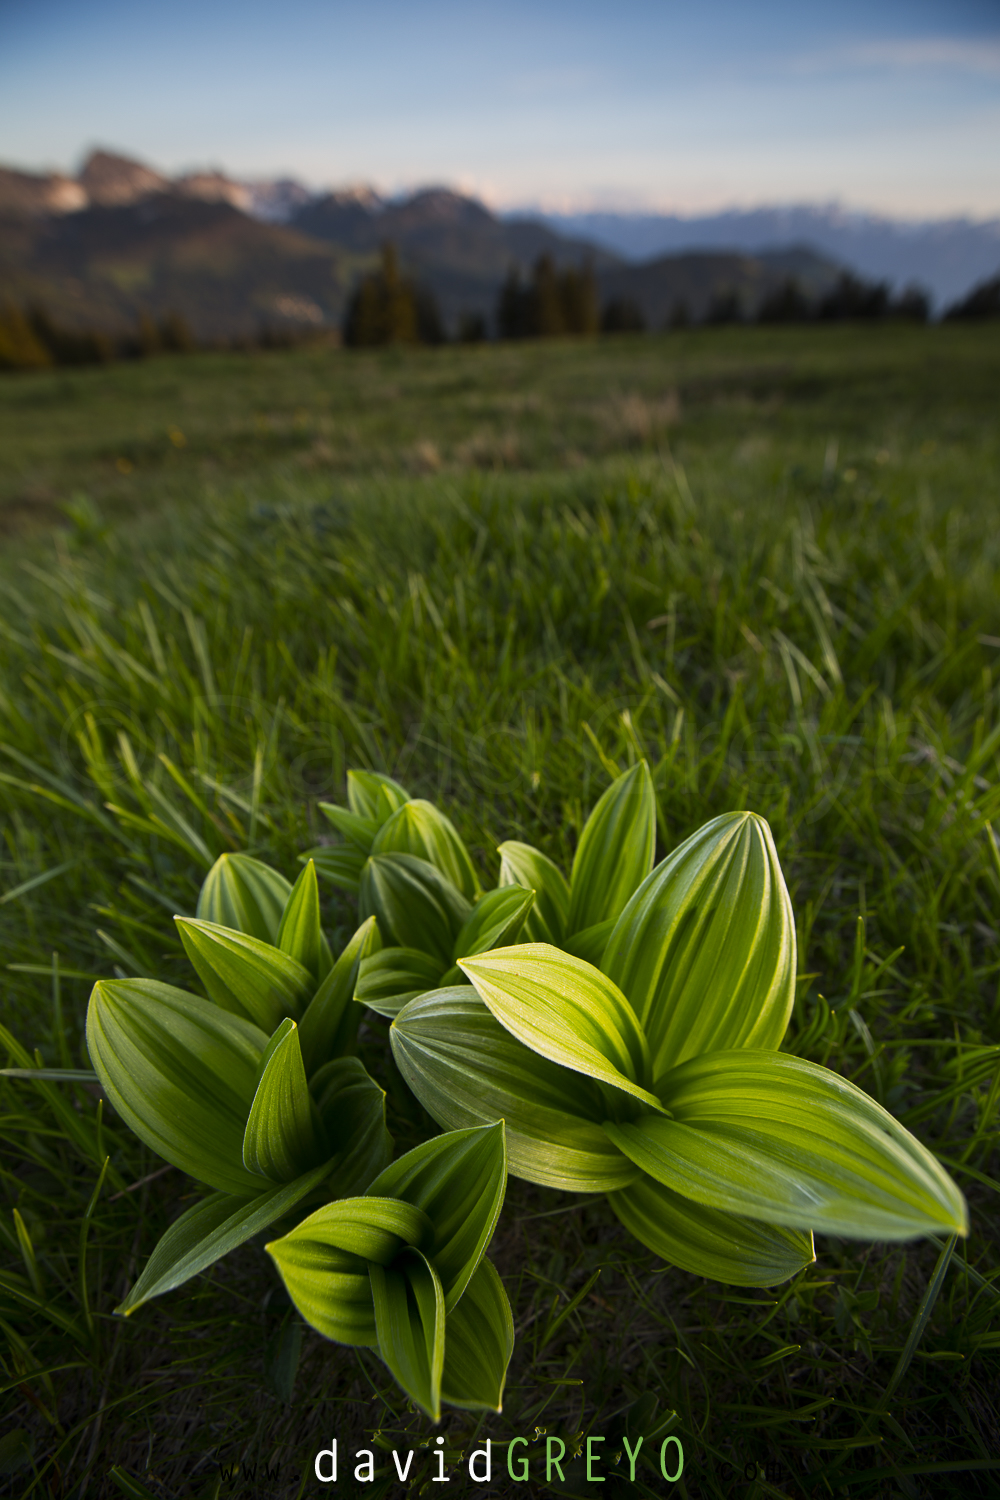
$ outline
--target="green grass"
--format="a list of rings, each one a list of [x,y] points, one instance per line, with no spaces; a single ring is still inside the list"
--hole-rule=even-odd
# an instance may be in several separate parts
[[[77,493],[86,492],[114,520],[206,503],[238,484],[323,499],[372,480],[434,473],[576,471],[591,461],[657,450],[667,438],[680,448],[694,478],[726,461],[735,467],[730,482],[749,501],[798,462],[814,471],[831,439],[838,443],[841,471],[885,453],[893,465],[921,454],[920,477],[956,484],[972,466],[986,467],[996,452],[995,387],[1000,355],[995,330],[947,325],[924,329],[910,327],[802,329],[722,329],[659,337],[349,354],[322,348],[287,353],[169,357],[75,372],[66,370],[0,379],[0,528],[9,533],[51,524]]]
[[[941,1246],[866,1246],[821,1237],[816,1265],[774,1292],[739,1293],[665,1267],[627,1237],[604,1206],[512,1182],[493,1253],[511,1295],[518,1339],[502,1418],[445,1417],[449,1452],[481,1437],[605,1434],[614,1452],[627,1408],[646,1395],[641,1432],[672,1418],[688,1465],[673,1489],[647,1470],[647,1493],[888,1496],[991,1495],[1000,1471],[1000,1268],[996,1166],[1000,1096],[1000,861],[990,837],[1000,813],[1000,444],[995,416],[1000,340],[989,328],[705,332],[660,339],[361,356],[313,351],[247,358],[204,356],[0,384],[0,510],[12,539],[2,571],[2,945],[5,1026],[50,1065],[86,1066],[81,1025],[89,975],[144,972],[192,986],[169,914],[191,909],[208,860],[224,848],[249,847],[293,875],[297,852],[318,840],[317,798],[342,795],[347,765],[382,768],[449,809],[488,878],[503,837],[528,838],[568,865],[582,820],[615,766],[647,756],[659,796],[659,856],[714,813],[749,805],[770,819],[796,908],[802,971],[789,1048],[854,1078],[940,1154],[969,1197],[973,1230],[928,1294]],[[110,1496],[118,1464],[160,1496],[213,1493],[220,1461],[258,1463],[257,1479],[219,1493],[318,1494],[311,1457],[336,1434],[346,1448],[394,1446],[431,1437],[376,1361],[305,1334],[291,1400],[295,1326],[265,1257],[251,1246],[123,1324],[109,1316],[186,1189],[81,1087],[1,1080],[4,1269],[0,1286],[7,1429],[29,1433],[34,1457],[6,1481],[9,1495]],[[366,1032],[365,1061],[389,1090],[392,1126],[404,1150],[427,1124],[394,1073],[378,1021]],[[579,1465],[557,1494],[632,1494],[621,1485],[588,1486]],[[353,925],[349,905],[328,891],[328,927],[341,939]],[[751,1462],[771,1465],[754,1490],[741,1476]],[[68,525],[47,527],[79,491]],[[87,1218],[105,1152],[112,1164]]]

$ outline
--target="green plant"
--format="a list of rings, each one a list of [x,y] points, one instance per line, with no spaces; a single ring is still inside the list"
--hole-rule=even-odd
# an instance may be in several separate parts
[[[427,800],[412,799],[401,785],[377,773],[348,770],[348,808],[324,802],[319,806],[346,841],[338,847],[315,847],[302,856],[343,889],[358,895],[360,916],[376,915],[386,948],[363,961],[355,998],[390,1017],[415,993],[459,980],[458,959],[512,943],[522,930],[529,939],[550,942],[596,962],[625,904],[652,868],[655,844],[655,798],[647,764],[644,759],[610,785],[593,808],[581,832],[568,882],[559,867],[538,849],[516,840],[500,844],[499,888],[484,895],[467,849],[450,820]]]
[[[769,828],[753,814],[728,814],[704,826],[652,872],[656,808],[648,769],[642,760],[605,790],[580,833],[570,881],[536,848],[517,842],[501,844],[500,888],[479,900],[460,929],[462,878],[472,891],[471,861],[450,821],[428,803],[411,801],[399,784],[369,773],[348,773],[349,810],[325,803],[324,812],[349,842],[337,851],[313,850],[339,882],[357,890],[361,914],[377,908],[381,928],[407,939],[363,961],[354,998],[392,1018],[393,1053],[407,1082],[434,1118],[451,1129],[489,1118],[507,1120],[513,1172],[549,1186],[606,1192],[619,1219],[644,1243],[675,1264],[731,1282],[761,1286],[785,1279],[813,1259],[812,1233],[816,1228],[864,1238],[904,1238],[933,1230],[966,1233],[965,1200],[934,1158],[880,1106],[824,1068],[777,1053],[791,1018],[795,983],[795,932],[790,902]],[[508,913],[501,899],[516,886],[534,897]],[[509,947],[521,928],[534,943]]]
[[[710,821],[649,874],[622,912],[608,940],[600,970],[547,944],[520,945],[464,959],[459,965],[473,984],[442,989],[407,1002],[391,1025],[393,1052],[407,1082],[435,1120],[451,1128],[502,1117],[507,1123],[511,1171],[538,1183],[605,1194],[623,1225],[659,1255],[685,1269],[739,1285],[768,1285],[786,1278],[813,1259],[812,1230],[889,1241],[937,1231],[965,1235],[969,1225],[963,1196],[929,1151],[862,1091],[823,1067],[776,1051],[790,1021],[795,979],[795,941],[791,907],[768,826],[753,814],[731,813]],[[591,877],[603,886],[601,863],[595,861]]]
[[[389,1166],[392,1144],[385,1122],[385,1094],[348,1050],[355,1042],[359,1011],[350,1004],[360,964],[379,937],[374,916],[367,917],[335,963],[321,928],[315,865],[308,859],[294,887],[265,863],[245,854],[221,855],[202,884],[195,918],[176,917],[183,944],[208,993],[207,999],[149,978],[98,981],[87,1014],[87,1046],[97,1076],[117,1113],[147,1146],[214,1192],[183,1213],[163,1235],[117,1312],[128,1315],[152,1298],[177,1288],[225,1254],[277,1222],[298,1219],[319,1200],[324,1205],[267,1247],[302,1315],[322,1333],[341,1342],[374,1346],[407,1394],[437,1422],[442,1403],[499,1410],[513,1342],[513,1320],[501,1280],[484,1257],[507,1187],[503,1123],[440,1135]],[[495,892],[524,915],[531,893]]]
[[[536,848],[514,840],[500,844],[500,885],[518,884],[535,890],[535,903],[525,925],[529,938],[554,944],[577,956],[599,964],[608,939],[624,907],[653,867],[656,825],[655,797],[648,767],[644,759],[614,779],[593,808],[581,832],[575,853],[569,883],[557,866]]]
[[[227,926],[203,918],[177,918],[185,947],[208,992],[208,1000],[152,979],[101,980],[94,987],[86,1017],[89,1056],[109,1100],[136,1135],[168,1162],[215,1190],[172,1223],[118,1310],[125,1313],[180,1285],[261,1230],[313,1202],[360,1192],[389,1161],[392,1145],[385,1124],[385,1096],[351,1051],[358,1017],[350,1002],[360,962],[377,938],[374,920],[364,921],[334,964],[320,924],[315,868],[308,862],[293,888],[268,866],[246,856],[221,856],[202,887],[198,908],[241,925]]]
[[[409,998],[461,976],[456,959],[516,940],[534,902],[531,891],[499,890],[483,894],[469,852],[449,819],[427,800],[412,799],[401,785],[378,773],[350,770],[347,777],[349,807],[321,802],[321,809],[346,840],[338,848],[320,846],[303,856],[342,888],[357,894],[362,917],[375,917],[386,946],[363,959],[354,998],[390,1019]]]
[[[485,1254],[503,1204],[506,1182],[505,1132],[502,1123],[448,1133],[419,1145],[381,1172],[362,1197],[350,1198],[320,1208],[289,1233],[267,1246],[302,1317],[327,1337],[342,1343],[375,1347],[404,1390],[436,1422],[442,1401],[459,1407],[500,1409],[505,1378],[514,1342],[512,1315],[502,1282]]]
[[[348,808],[322,801],[318,806],[346,841],[339,847],[319,846],[300,856],[303,861],[313,860],[319,872],[343,889],[360,897],[361,910],[373,909],[379,893],[380,856],[399,853],[418,857],[434,866],[461,895],[455,909],[462,911],[461,899],[467,908],[481,887],[467,849],[450,820],[428,801],[413,798],[400,784],[384,774],[350,769],[347,774]]]
[[[506,887],[481,895],[449,947],[429,952],[416,944],[422,940],[419,919],[412,924],[413,946],[389,946],[363,959],[353,999],[391,1020],[408,1000],[430,989],[461,981],[460,959],[507,945],[519,937],[535,898],[535,892],[518,887]],[[386,886],[383,905],[393,902],[403,920],[407,898],[420,900],[425,891],[413,879],[405,885]],[[411,877],[418,860],[411,860],[401,873]],[[399,874],[401,862],[392,861],[391,873]]]

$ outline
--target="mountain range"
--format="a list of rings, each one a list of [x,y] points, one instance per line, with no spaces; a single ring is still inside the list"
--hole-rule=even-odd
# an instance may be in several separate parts
[[[501,283],[512,266],[526,268],[545,253],[559,266],[591,264],[601,300],[626,299],[639,305],[649,327],[661,327],[681,302],[697,320],[719,296],[736,295],[748,314],[793,275],[808,296],[819,297],[832,287],[846,264],[859,265],[860,257],[819,250],[823,218],[754,220],[752,253],[740,243],[735,220],[679,221],[666,217],[497,215],[475,200],[438,187],[388,201],[366,187],[317,194],[292,179],[240,181],[213,170],[171,178],[132,158],[95,150],[75,177],[0,168],[0,303],[41,303],[66,324],[122,332],[144,314],[180,313],[200,338],[250,336],[262,329],[339,325],[350,290],[360,274],[375,264],[383,242],[396,244],[405,268],[435,293],[447,331],[454,333],[463,315],[481,315],[491,326]],[[695,222],[702,245],[685,251],[681,223]]]
[[[915,284],[928,291],[937,309],[965,296],[973,285],[995,276],[1000,268],[1000,218],[984,221],[961,218],[909,221],[847,211],[837,206],[794,205],[722,212],[698,217],[646,213],[618,214],[605,212],[545,214],[545,221],[562,233],[586,237],[631,261],[696,249],[739,249],[751,254],[788,244],[807,244],[821,254],[849,266],[864,277],[887,282],[896,290]]]

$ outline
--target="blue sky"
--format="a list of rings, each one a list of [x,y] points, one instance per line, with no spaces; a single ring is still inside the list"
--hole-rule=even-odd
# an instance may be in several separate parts
[[[1000,0],[805,0],[715,0],[601,3],[380,0],[223,3],[219,0],[0,0],[0,162],[69,170],[97,143],[141,158],[166,171],[212,166],[246,177],[290,173],[316,186],[367,180],[388,193],[427,183],[451,183],[501,206],[646,208],[688,211],[779,202],[831,202],[897,215],[1000,215]]]

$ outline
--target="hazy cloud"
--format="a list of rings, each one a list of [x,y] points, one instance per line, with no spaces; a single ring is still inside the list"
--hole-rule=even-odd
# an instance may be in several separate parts
[[[808,72],[839,71],[845,67],[890,69],[896,71],[928,70],[971,73],[1000,77],[1000,38],[913,37],[876,40],[798,57],[793,64],[796,71]]]

